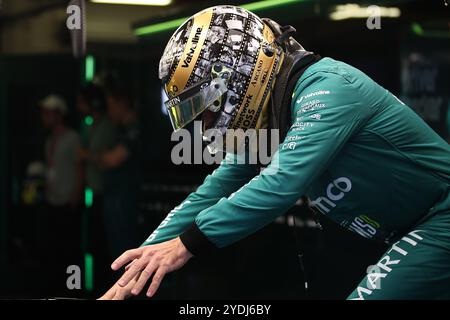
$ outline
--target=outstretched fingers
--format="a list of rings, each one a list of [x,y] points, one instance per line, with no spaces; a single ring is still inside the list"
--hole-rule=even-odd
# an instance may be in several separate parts
[[[115,271],[116,271],[122,267],[122,266],[131,261],[138,258],[142,255],[143,249],[144,248],[139,248],[135,249],[127,250],[112,263],[111,268]]]
[[[164,266],[160,266],[153,277],[152,282],[148,289],[147,294],[148,297],[152,297],[155,294],[159,287],[164,277],[168,272],[169,270],[168,268]]]
[[[157,268],[157,266],[152,260],[142,272],[138,280],[134,286],[131,292],[133,295],[137,295],[140,293],[150,277],[151,277]]]

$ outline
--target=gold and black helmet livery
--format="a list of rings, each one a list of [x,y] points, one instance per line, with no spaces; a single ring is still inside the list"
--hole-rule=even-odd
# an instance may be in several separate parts
[[[208,8],[194,15],[181,25],[174,33],[167,44],[159,65],[159,76],[169,99],[165,102],[174,130],[180,130],[207,110],[216,113],[215,120],[208,129],[218,130],[224,135],[227,129],[258,129],[267,127],[268,103],[277,73],[283,60],[283,50],[276,44],[273,32],[258,16],[240,7],[225,5]]]

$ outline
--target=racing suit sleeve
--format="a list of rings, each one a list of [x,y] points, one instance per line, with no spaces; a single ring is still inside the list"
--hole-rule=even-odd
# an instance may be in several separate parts
[[[299,80],[294,91],[292,102],[292,124],[285,139],[280,145],[269,166],[239,190],[198,214],[194,222],[180,237],[182,242],[192,254],[197,255],[229,245],[253,233],[286,212],[307,190],[311,184],[326,168],[347,142],[365,123],[372,112],[372,107],[363,104],[366,88],[356,79],[351,79],[342,74],[328,71],[318,71]]]
[[[228,196],[247,182],[257,174],[256,166],[239,162],[238,157],[229,153],[222,162],[219,167],[206,177],[203,183],[196,191],[192,193],[178,206],[172,210],[142,245],[143,246],[158,243],[172,239],[176,237],[184,231],[194,220],[195,216],[203,210],[215,204],[220,198]]]

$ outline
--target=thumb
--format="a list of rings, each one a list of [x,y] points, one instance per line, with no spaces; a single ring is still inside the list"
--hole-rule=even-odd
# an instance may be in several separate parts
[[[114,297],[116,290],[116,285],[115,285],[107,291],[104,295],[97,299],[98,300],[110,300]]]

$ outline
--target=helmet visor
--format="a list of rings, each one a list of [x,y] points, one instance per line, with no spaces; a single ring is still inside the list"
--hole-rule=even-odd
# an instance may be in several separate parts
[[[218,78],[213,78],[201,82],[181,92],[180,94],[165,102],[172,125],[175,131],[184,127],[192,121],[199,115],[208,108],[220,102],[222,96],[228,91],[227,86],[226,79]]]

